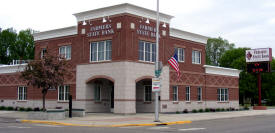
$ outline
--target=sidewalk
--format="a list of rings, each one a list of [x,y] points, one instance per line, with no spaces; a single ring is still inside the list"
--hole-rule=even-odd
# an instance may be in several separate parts
[[[43,120],[35,121],[37,120],[26,120],[28,112],[3,111],[0,111],[0,117],[16,118],[21,120],[21,122],[36,123],[40,123],[57,125],[78,126],[83,126],[102,127],[106,127],[129,126],[154,126],[157,124],[180,124],[191,123],[191,121],[209,120],[214,119],[218,119],[229,118],[249,116],[266,115],[275,115],[275,109],[270,109],[266,110],[256,110],[240,111],[222,112],[200,113],[177,114],[160,114],[159,118],[161,122],[155,123],[154,120],[154,113],[140,113],[132,115],[123,115],[107,113],[89,113],[84,117],[79,117],[67,118],[64,120],[45,121]]]

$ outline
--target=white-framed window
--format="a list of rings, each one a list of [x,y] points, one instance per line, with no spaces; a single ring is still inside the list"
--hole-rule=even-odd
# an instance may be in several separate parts
[[[202,100],[202,89],[203,88],[199,87],[197,89],[197,100],[200,101]]]
[[[63,46],[59,47],[59,55],[63,58],[67,59],[65,60],[70,60],[71,58],[71,45],[66,45],[68,46]]]
[[[101,92],[102,84],[96,83],[94,87],[94,100],[97,101],[101,101]]]
[[[152,100],[152,86],[150,85],[145,85],[144,88],[144,101],[147,102],[151,102]]]
[[[47,51],[46,48],[42,48],[41,51],[41,59],[44,58],[45,55]]]
[[[228,88],[218,88],[217,91],[217,100],[220,101],[228,101]]]
[[[201,64],[201,52],[196,50],[192,50],[192,63],[195,64]]]
[[[186,101],[190,101],[190,86],[186,86]]]
[[[58,89],[58,101],[68,101],[69,99],[70,90],[70,86],[69,85],[65,85],[63,86],[59,86]]]
[[[142,41],[139,41],[139,59],[140,61],[151,62],[155,62],[156,60],[156,44],[154,43]]]
[[[27,100],[27,87],[23,86],[19,86],[18,89],[18,100]]]
[[[185,60],[184,55],[184,48],[175,48],[175,53],[177,53],[179,63],[180,62],[184,62],[184,58]]]
[[[173,86],[172,88],[173,90],[173,94],[172,92],[173,97],[173,101],[178,101],[178,86]]]
[[[91,62],[106,61],[110,61],[112,58],[112,41],[110,40],[104,40],[106,41],[92,42],[91,41],[90,48],[90,60]]]

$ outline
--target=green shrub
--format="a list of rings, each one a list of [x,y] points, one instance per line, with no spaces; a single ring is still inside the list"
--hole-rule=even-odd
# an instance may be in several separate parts
[[[25,110],[28,111],[33,111],[33,109],[29,107]]]
[[[226,111],[230,111],[230,108],[227,108]]]
[[[223,109],[222,107],[221,111],[225,111],[224,107]]]
[[[204,111],[203,109],[199,109],[199,111],[200,113]]]
[[[221,110],[222,109],[218,108],[217,107],[216,112],[220,112]]]
[[[8,109],[6,110],[11,111],[15,109],[11,106],[10,106],[6,108]]]
[[[180,114],[180,112],[178,111],[176,111],[176,114]]]
[[[245,105],[244,108],[244,110],[249,110],[249,109],[248,105]]]
[[[35,109],[34,107],[34,111],[40,111],[39,107],[36,107]]]
[[[195,108],[194,110],[193,108],[192,113],[197,113],[198,112]]]
[[[216,110],[214,108],[210,108],[210,112],[215,112]]]
[[[205,112],[210,112],[210,109],[209,108],[205,108]]]
[[[19,110],[20,111],[25,111],[25,108],[24,107],[20,107]]]
[[[0,106],[0,110],[6,110],[6,107],[4,106]]]

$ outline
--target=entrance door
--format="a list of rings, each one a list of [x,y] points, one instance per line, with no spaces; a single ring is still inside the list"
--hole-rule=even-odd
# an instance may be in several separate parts
[[[112,86],[111,91],[111,112],[113,112],[114,106],[114,86]]]

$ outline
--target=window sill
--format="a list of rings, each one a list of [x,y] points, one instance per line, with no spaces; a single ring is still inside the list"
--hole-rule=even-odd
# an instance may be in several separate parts
[[[97,104],[101,104],[103,102],[99,101],[95,101],[94,103]]]
[[[95,63],[93,64],[100,63],[111,62],[113,60],[104,60],[100,61],[90,61],[90,63]]]
[[[173,104],[179,104],[179,102],[177,101],[173,101]]]
[[[217,103],[229,103],[229,101],[217,101]]]
[[[202,104],[204,102],[202,101],[197,101],[198,104]]]
[[[59,100],[56,102],[61,103],[69,103],[69,101],[67,100],[61,101],[63,100]]]
[[[149,101],[144,101],[143,104],[151,104],[153,102]]]
[[[137,60],[142,63],[155,64],[155,62],[145,61],[141,60]]]
[[[203,65],[200,63],[196,63],[192,62],[192,64],[197,65]]]
[[[191,104],[191,101],[185,101],[186,104]]]
[[[15,102],[27,102],[29,100],[18,100]]]

